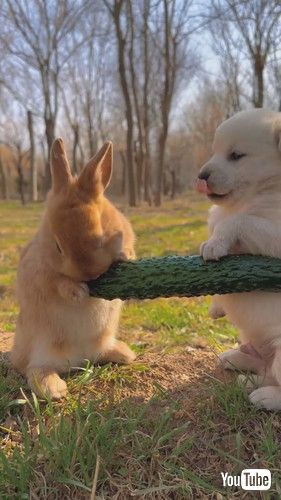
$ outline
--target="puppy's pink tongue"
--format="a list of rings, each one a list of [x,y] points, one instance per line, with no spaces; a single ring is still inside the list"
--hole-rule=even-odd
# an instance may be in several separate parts
[[[197,179],[196,184],[196,189],[199,193],[206,194],[211,194],[212,192],[209,188],[207,184],[206,180],[202,179]]]

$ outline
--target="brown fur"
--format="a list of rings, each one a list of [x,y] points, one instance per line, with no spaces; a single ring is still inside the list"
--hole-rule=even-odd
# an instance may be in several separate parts
[[[38,232],[22,253],[18,270],[17,289],[20,309],[12,355],[12,362],[17,369],[27,376],[30,385],[37,394],[55,398],[63,397],[66,392],[66,383],[57,375],[87,359],[95,361],[131,362],[135,357],[134,353],[123,343],[114,339],[118,325],[121,301],[117,300],[111,301],[90,298],[87,285],[83,282],[97,277],[106,271],[114,261],[134,258],[134,234],[129,222],[104,196],[104,191],[110,181],[112,169],[112,143],[106,143],[96,156],[90,160],[78,178],[71,175],[62,140],[58,139],[54,143],[52,151],[52,189],[48,195],[45,214]]]

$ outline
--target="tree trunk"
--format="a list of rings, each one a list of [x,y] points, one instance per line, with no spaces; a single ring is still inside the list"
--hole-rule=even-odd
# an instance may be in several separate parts
[[[144,144],[144,200],[151,206],[152,204],[151,187],[151,168],[150,147],[149,134],[150,130],[149,109],[149,102],[148,98],[150,73],[149,68],[149,52],[148,29],[148,23],[150,8],[150,4],[149,0],[146,0],[143,4],[143,38],[144,48],[143,46],[144,54],[144,72],[143,95],[143,122]]]
[[[33,117],[32,113],[29,109],[27,112],[28,129],[29,133],[30,145],[30,201],[37,202],[38,200],[37,176],[37,170],[35,160],[35,149],[34,138],[33,121]]]
[[[254,106],[257,108],[261,108],[263,107],[264,95],[264,75],[263,77],[264,69],[264,64],[262,60],[262,55],[258,53],[255,57],[254,64],[254,80],[255,78],[254,87]]]
[[[171,169],[170,174],[171,172],[171,194],[170,196],[171,200],[174,200],[176,196],[177,184],[177,182],[176,173],[174,169]]]
[[[163,94],[161,97],[161,112],[162,124],[158,142],[158,157],[156,186],[157,186],[155,197],[155,205],[160,206],[162,201],[163,179],[164,162],[166,142],[168,133],[169,117],[172,92],[172,81],[174,77],[173,73],[175,66],[171,65],[170,40],[170,24],[168,4],[168,0],[163,0],[164,10],[165,30],[164,65],[165,69],[164,80]]]
[[[96,141],[94,136],[95,132],[92,119],[91,110],[91,97],[88,92],[87,95],[87,110],[86,108],[87,126],[88,124],[87,131],[88,139],[89,155],[90,157],[94,156],[97,150],[97,146]]]
[[[115,264],[108,272],[99,278],[88,283],[91,296],[111,300],[117,298],[124,300],[129,299],[151,299],[159,297],[171,297],[175,296],[186,297],[247,292],[255,290],[281,291],[281,259],[243,255],[239,256],[230,256],[215,262],[204,262],[200,256],[171,256],[159,258],[143,259]]]
[[[170,188],[169,175],[169,170],[168,168],[164,168],[163,175],[163,192],[164,196],[168,196],[169,192],[170,192]]]
[[[1,156],[0,157],[0,178],[1,194],[1,198],[4,200],[8,199],[7,192],[7,182],[6,175],[4,169],[4,167]]]
[[[148,204],[150,206],[152,205],[151,186],[151,163],[150,158],[149,149],[146,148],[146,152],[144,166],[144,199]]]
[[[73,126],[72,126],[74,138],[73,139],[72,158],[72,167],[74,174],[78,174],[79,172],[77,158],[77,153],[79,142],[79,128],[78,124],[73,124]]]
[[[137,191],[138,201],[141,202],[142,200],[143,186],[143,171],[144,157],[143,136],[141,114],[139,100],[139,95],[136,75],[135,70],[135,58],[134,47],[135,31],[133,10],[131,0],[128,3],[129,12],[130,28],[131,35],[129,53],[129,62],[131,81],[131,86],[132,90],[134,107],[137,123],[138,142],[139,143],[135,142],[135,155],[136,161],[135,161],[137,169],[136,175],[137,185]]]
[[[134,207],[136,204],[135,179],[134,170],[134,164],[132,147],[133,141],[132,127],[133,123],[127,116],[127,165],[128,183],[129,205]]]
[[[165,123],[163,123],[162,129],[160,135],[158,145],[158,154],[157,175],[156,184],[157,186],[155,196],[155,205],[160,206],[162,202],[163,185],[164,177],[164,166],[165,148],[168,132],[168,124],[164,118]]]
[[[135,176],[134,170],[133,147],[133,113],[130,95],[126,76],[125,57],[125,47],[126,41],[123,35],[120,18],[123,2],[119,0],[115,0],[113,13],[112,13],[114,21],[118,46],[118,63],[120,83],[125,103],[127,128],[126,140],[127,144],[127,152],[126,157],[127,161],[128,187],[129,202],[130,206],[136,206]]]
[[[45,131],[47,143],[47,160],[45,168],[45,170],[44,189],[45,193],[50,189],[51,185],[51,171],[50,166],[51,150],[55,137],[55,123],[53,119],[54,118],[45,118]]]
[[[22,160],[20,155],[17,160],[16,167],[18,174],[18,188],[22,205],[25,205],[24,186],[24,177],[23,175]]]
[[[122,196],[125,196],[126,192],[126,160],[125,155],[123,151],[120,151],[120,156],[122,163],[122,175],[121,188],[121,192]]]
[[[143,187],[143,152],[141,151],[142,145],[139,149],[136,143],[135,144],[135,157],[136,173],[137,189],[136,189],[138,201],[140,202],[142,201]]]

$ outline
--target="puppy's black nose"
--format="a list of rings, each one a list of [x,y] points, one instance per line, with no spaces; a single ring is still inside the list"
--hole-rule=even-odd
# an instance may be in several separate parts
[[[198,178],[202,180],[206,180],[207,181],[210,175],[210,172],[206,171],[201,171],[203,172],[199,173]]]

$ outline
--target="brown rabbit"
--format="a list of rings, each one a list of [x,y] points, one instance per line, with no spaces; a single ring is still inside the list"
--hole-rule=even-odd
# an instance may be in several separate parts
[[[85,359],[102,362],[131,363],[136,356],[126,344],[115,339],[122,302],[118,299],[112,301],[90,298],[88,288],[84,281],[96,278],[107,270],[114,261],[134,258],[134,234],[129,222],[104,196],[104,192],[110,181],[112,170],[112,144],[107,141],[94,158],[90,160],[78,178],[72,176],[62,140],[58,138],[53,144],[51,161],[52,181],[52,188],[47,197],[46,209],[38,232],[22,253],[18,270],[17,289],[20,310],[11,357],[14,367],[27,376],[29,385],[38,395],[58,399],[66,395],[67,389],[65,381],[60,378],[58,373],[66,372],[70,367],[80,365]]]

